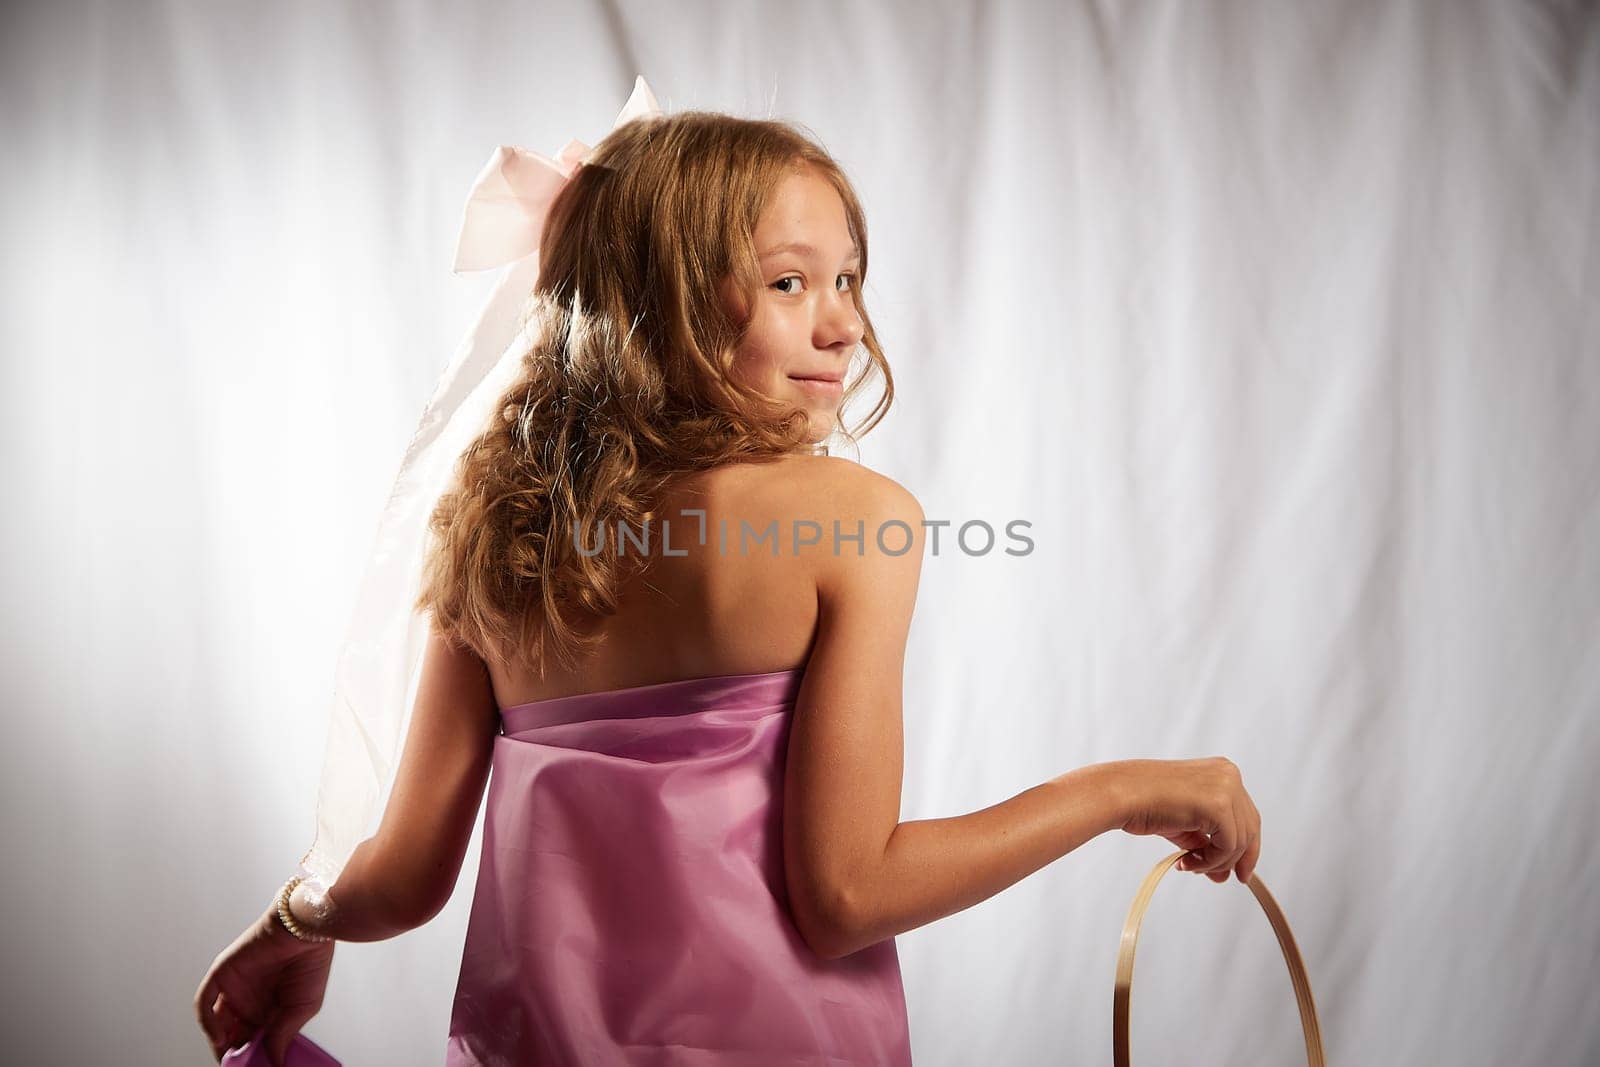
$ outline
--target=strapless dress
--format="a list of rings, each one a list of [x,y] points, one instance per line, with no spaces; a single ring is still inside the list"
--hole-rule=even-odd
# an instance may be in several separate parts
[[[549,699],[502,709],[502,732],[495,740],[479,868],[448,1037],[446,1065],[724,1065],[728,1067],[910,1064],[908,1020],[894,938],[831,961],[815,955],[799,935],[788,908],[782,844],[782,808],[786,739],[804,670],[690,679]]]

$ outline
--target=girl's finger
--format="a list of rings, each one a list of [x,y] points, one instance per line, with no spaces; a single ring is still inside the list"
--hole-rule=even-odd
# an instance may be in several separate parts
[[[1205,834],[1199,831],[1187,831],[1182,833],[1167,835],[1167,840],[1176,847],[1187,850],[1201,850],[1210,842]]]
[[[215,1016],[222,1034],[223,1051],[230,1049],[236,1044],[241,1027],[241,1021],[224,991],[218,994]]]
[[[217,1019],[222,1032],[224,1051],[243,1044],[258,1030],[262,1028],[263,1021],[238,1009],[236,1000],[228,996],[227,991],[219,992]]]
[[[1260,851],[1261,831],[1259,821],[1250,845],[1237,867],[1241,875],[1240,881],[1248,884],[1248,880],[1252,877],[1259,859]]]
[[[1211,839],[1204,833],[1195,831],[1174,839],[1174,843],[1178,843],[1188,850],[1188,854],[1179,860],[1178,865],[1179,869],[1190,871],[1197,870],[1202,864],[1206,850],[1211,844]]]
[[[1260,814],[1252,799],[1246,792],[1243,796],[1246,808],[1245,838],[1244,847],[1234,866],[1236,871],[1241,869],[1248,873],[1253,871],[1254,865],[1259,854],[1259,843],[1261,824]]]
[[[203,985],[196,998],[198,1023],[219,1060],[226,1047],[225,1041],[226,1035],[225,1028],[218,1014],[218,1003],[221,999],[221,992],[215,988],[215,982],[208,982]]]
[[[1218,831],[1211,836],[1211,844],[1205,847],[1205,862],[1200,863],[1200,869],[1211,880],[1216,881],[1213,875],[1234,851],[1234,847],[1238,840],[1238,813],[1230,807],[1219,822]]]
[[[1187,869],[1199,871],[1214,881],[1218,880],[1217,874],[1220,867],[1225,879],[1229,858],[1236,854],[1241,826],[1236,810],[1231,805],[1219,820],[1217,829],[1211,836],[1210,844],[1200,851],[1198,861]]]

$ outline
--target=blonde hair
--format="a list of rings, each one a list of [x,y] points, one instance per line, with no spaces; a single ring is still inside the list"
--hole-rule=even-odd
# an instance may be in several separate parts
[[[541,672],[552,652],[570,668],[598,639],[576,623],[615,612],[621,584],[649,558],[637,552],[622,557],[606,529],[641,529],[672,478],[734,462],[765,462],[808,448],[811,432],[805,411],[768,399],[732,377],[730,367],[748,324],[731,321],[718,296],[719,281],[731,276],[751,309],[763,283],[752,239],[757,221],[782,177],[809,166],[838,190],[860,258],[854,301],[863,323],[864,367],[846,384],[845,402],[856,396],[875,368],[884,382],[878,402],[854,430],[841,430],[851,442],[877,425],[893,402],[893,380],[860,294],[869,267],[865,217],[851,184],[823,147],[789,123],[691,111],[638,119],[612,131],[574,174],[551,208],[541,240],[541,270],[524,313],[538,320],[537,341],[521,358],[519,379],[499,398],[488,426],[465,450],[429,521],[431,539],[416,609],[432,611],[434,628],[485,658],[514,659]],[[590,530],[601,530],[599,551],[590,556]]]

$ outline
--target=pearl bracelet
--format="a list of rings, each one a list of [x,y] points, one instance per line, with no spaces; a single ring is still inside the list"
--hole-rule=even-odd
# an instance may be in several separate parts
[[[275,910],[281,924],[295,937],[305,942],[325,942],[334,940],[331,936],[308,931],[295,920],[289,907],[289,900],[294,888],[302,882],[303,878],[297,875],[289,879],[280,890],[275,901]]]

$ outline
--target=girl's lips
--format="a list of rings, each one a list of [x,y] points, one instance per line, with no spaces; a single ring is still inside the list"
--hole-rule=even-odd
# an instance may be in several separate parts
[[[790,379],[809,391],[823,395],[842,396],[843,390],[843,382],[817,378],[805,378],[790,376]]]

